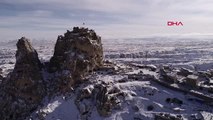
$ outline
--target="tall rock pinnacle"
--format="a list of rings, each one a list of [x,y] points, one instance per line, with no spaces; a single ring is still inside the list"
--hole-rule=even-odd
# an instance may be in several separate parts
[[[54,72],[54,71],[67,70],[71,72],[72,73],[72,77],[77,78],[83,78],[85,74],[86,74],[90,71],[101,66],[102,65],[103,55],[103,50],[101,41],[101,37],[97,36],[94,30],[90,30],[87,28],[83,28],[75,27],[74,26],[73,31],[68,31],[63,35],[65,36],[58,36],[57,42],[55,47],[54,56],[51,58],[50,63],[50,70]]]
[[[2,119],[6,119],[14,120],[12,119],[23,118],[20,116],[25,116],[31,111],[37,107],[38,105],[42,100],[45,94],[45,89],[41,72],[42,67],[41,64],[40,60],[38,59],[38,55],[36,51],[31,45],[28,39],[24,37],[22,37],[22,38],[18,40],[17,47],[16,58],[16,62],[15,67],[12,73],[10,73],[7,79],[2,83],[1,88],[2,89],[0,97],[0,115]]]

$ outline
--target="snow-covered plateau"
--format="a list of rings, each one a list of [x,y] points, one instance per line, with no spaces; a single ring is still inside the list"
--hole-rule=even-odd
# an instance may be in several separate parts
[[[56,94],[51,97],[45,97],[41,105],[27,117],[27,120],[103,120],[101,119],[110,120],[213,120],[213,38],[203,37],[194,38],[186,37],[148,37],[150,38],[115,39],[103,39],[102,41],[104,52],[104,57],[107,67],[91,72],[86,81],[73,88],[73,92],[62,94]],[[0,41],[0,83],[7,74],[13,70],[15,63],[16,41]],[[47,40],[31,40],[32,44],[37,51],[40,59],[43,63],[49,61],[54,51],[55,41]],[[50,74],[44,72],[43,75],[54,77]],[[99,103],[101,101],[104,103]]]

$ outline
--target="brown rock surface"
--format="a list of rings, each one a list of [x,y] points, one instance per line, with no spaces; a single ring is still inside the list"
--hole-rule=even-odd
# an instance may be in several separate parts
[[[9,74],[7,80],[3,81],[1,88],[2,89],[1,94],[0,101],[0,115],[2,119],[11,119],[9,120],[17,119],[21,118],[21,117],[26,115],[31,111],[36,108],[43,98],[45,94],[45,90],[43,82],[42,74],[41,73],[42,65],[39,59],[38,60],[38,55],[36,51],[31,45],[29,41],[29,39],[22,37],[22,38],[18,40],[17,47],[16,58],[16,62],[15,67],[12,73]]]
[[[8,82],[9,86],[7,85],[9,90],[10,88],[11,92],[14,92],[12,94],[16,95],[22,98],[31,100],[34,102],[42,98],[43,92],[44,87],[42,83],[42,75],[41,73],[42,65],[39,59],[38,60],[38,55],[36,51],[31,45],[29,42],[29,39],[22,37],[18,42],[17,44],[16,61],[15,67],[12,73],[10,74]],[[12,91],[16,90],[15,91],[15,92]]]
[[[2,120],[21,120],[30,115],[38,106],[46,95],[50,96],[60,92],[64,93],[71,89],[77,83],[81,82],[85,78],[87,74],[95,69],[100,68],[103,64],[103,50],[102,46],[101,39],[94,31],[87,28],[82,28],[74,27],[72,31],[67,31],[63,36],[59,36],[56,43],[55,48],[54,54],[50,61],[47,65],[43,66],[38,57],[37,51],[32,47],[28,39],[24,37],[18,40],[17,46],[16,57],[16,63],[14,69],[2,83],[0,87],[0,115]],[[54,73],[48,73],[45,68],[48,67],[48,70]],[[47,74],[52,76],[44,77],[42,76]],[[82,109],[84,114],[86,109]]]
[[[67,70],[70,71],[74,80],[78,79],[82,79],[88,72],[93,70],[93,69],[97,68],[102,65],[103,55],[103,51],[101,41],[101,37],[97,36],[94,30],[90,30],[87,28],[83,28],[75,27],[74,26],[73,31],[68,31],[63,35],[65,36],[58,36],[58,38],[55,47],[54,56],[52,57],[50,61],[49,70],[50,72],[54,72],[63,70]]]

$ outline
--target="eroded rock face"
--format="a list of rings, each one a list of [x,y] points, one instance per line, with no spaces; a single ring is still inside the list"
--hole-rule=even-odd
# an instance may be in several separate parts
[[[97,68],[102,65],[103,55],[103,51],[101,41],[101,37],[97,36],[94,30],[90,30],[87,28],[81,28],[75,27],[74,26],[73,31],[68,31],[63,35],[65,36],[58,36],[58,37],[55,48],[54,55],[51,59],[50,61],[49,70],[50,72],[54,72],[63,70],[67,70],[71,72],[73,79],[80,79],[84,77],[88,72],[93,70],[93,69]]]
[[[179,72],[177,72],[177,75],[179,75],[187,77],[188,75],[192,75],[194,73],[190,70],[185,68],[181,68]]]
[[[186,82],[186,86],[187,85],[194,88],[198,87],[199,79],[198,81],[198,76],[193,75],[189,75],[183,80]]]
[[[164,113],[159,113],[161,114],[156,114],[154,120],[183,120],[183,117],[180,115],[176,115]]]
[[[18,40],[17,46],[16,59],[16,63],[13,72],[8,75],[7,80],[3,81],[1,88],[2,90],[0,94],[1,94],[1,98],[0,99],[4,99],[0,101],[0,115],[2,119],[9,119],[11,120],[19,118],[21,119],[21,117],[26,115],[31,111],[36,108],[43,98],[45,94],[45,89],[41,72],[42,68],[42,65],[39,59],[38,60],[38,55],[35,49],[33,48],[29,42],[29,39],[22,37],[22,38]]]
[[[81,117],[81,119],[86,120],[87,120],[90,115],[92,111],[91,110],[95,107],[100,115],[105,117],[110,116],[113,110],[116,109],[120,109],[121,103],[120,99],[117,97],[122,96],[123,98],[125,93],[123,93],[119,88],[115,87],[112,87],[110,84],[109,86],[102,84],[98,84],[94,85],[90,85],[84,88],[78,92],[77,98],[75,101],[75,103],[80,113]]]
[[[98,92],[96,97],[97,101],[97,109],[100,115],[105,116],[110,115],[111,113],[112,108],[112,106],[113,108],[112,103],[109,98],[107,91],[107,87],[103,86],[100,86],[99,92]]]
[[[2,83],[0,87],[0,113],[1,119],[6,120],[22,120],[35,110],[41,102],[46,95],[50,96],[57,92],[64,93],[71,89],[76,83],[81,82],[86,76],[89,72],[99,68],[103,65],[103,51],[101,42],[101,38],[93,31],[86,28],[82,28],[74,27],[72,31],[67,31],[63,36],[59,36],[56,43],[54,54],[47,66],[42,64],[39,59],[36,51],[31,45],[28,38],[23,37],[18,40],[17,46],[16,59],[16,63],[14,69]],[[43,77],[44,73],[50,74],[45,70],[47,69],[52,73],[50,78]],[[85,96],[89,97],[91,91],[85,89]],[[82,106],[78,108],[85,114],[86,109],[82,109]]]
[[[38,100],[42,98],[43,92],[44,87],[42,83],[43,78],[41,73],[42,65],[39,59],[38,60],[38,55],[36,51],[31,45],[29,42],[29,39],[22,37],[18,42],[17,44],[16,61],[15,67],[13,71],[11,74],[10,74],[8,83],[9,82],[11,86],[16,88],[16,93],[17,95],[26,99],[26,96],[28,96],[27,100],[28,99],[36,102]],[[19,94],[23,94],[23,96],[21,95]]]

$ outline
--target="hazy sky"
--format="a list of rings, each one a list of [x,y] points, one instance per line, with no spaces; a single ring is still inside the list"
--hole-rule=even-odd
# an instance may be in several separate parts
[[[74,26],[82,26],[83,22],[87,24],[85,26],[93,29],[104,38],[129,37],[140,37],[148,35],[161,35],[168,34],[166,35],[181,34],[213,34],[213,0],[0,0],[0,40],[16,39],[22,36],[39,39],[56,39],[58,34],[62,34],[68,29],[70,29]],[[171,27],[167,26],[167,21],[172,21],[180,21],[185,25],[180,27],[175,26]]]

